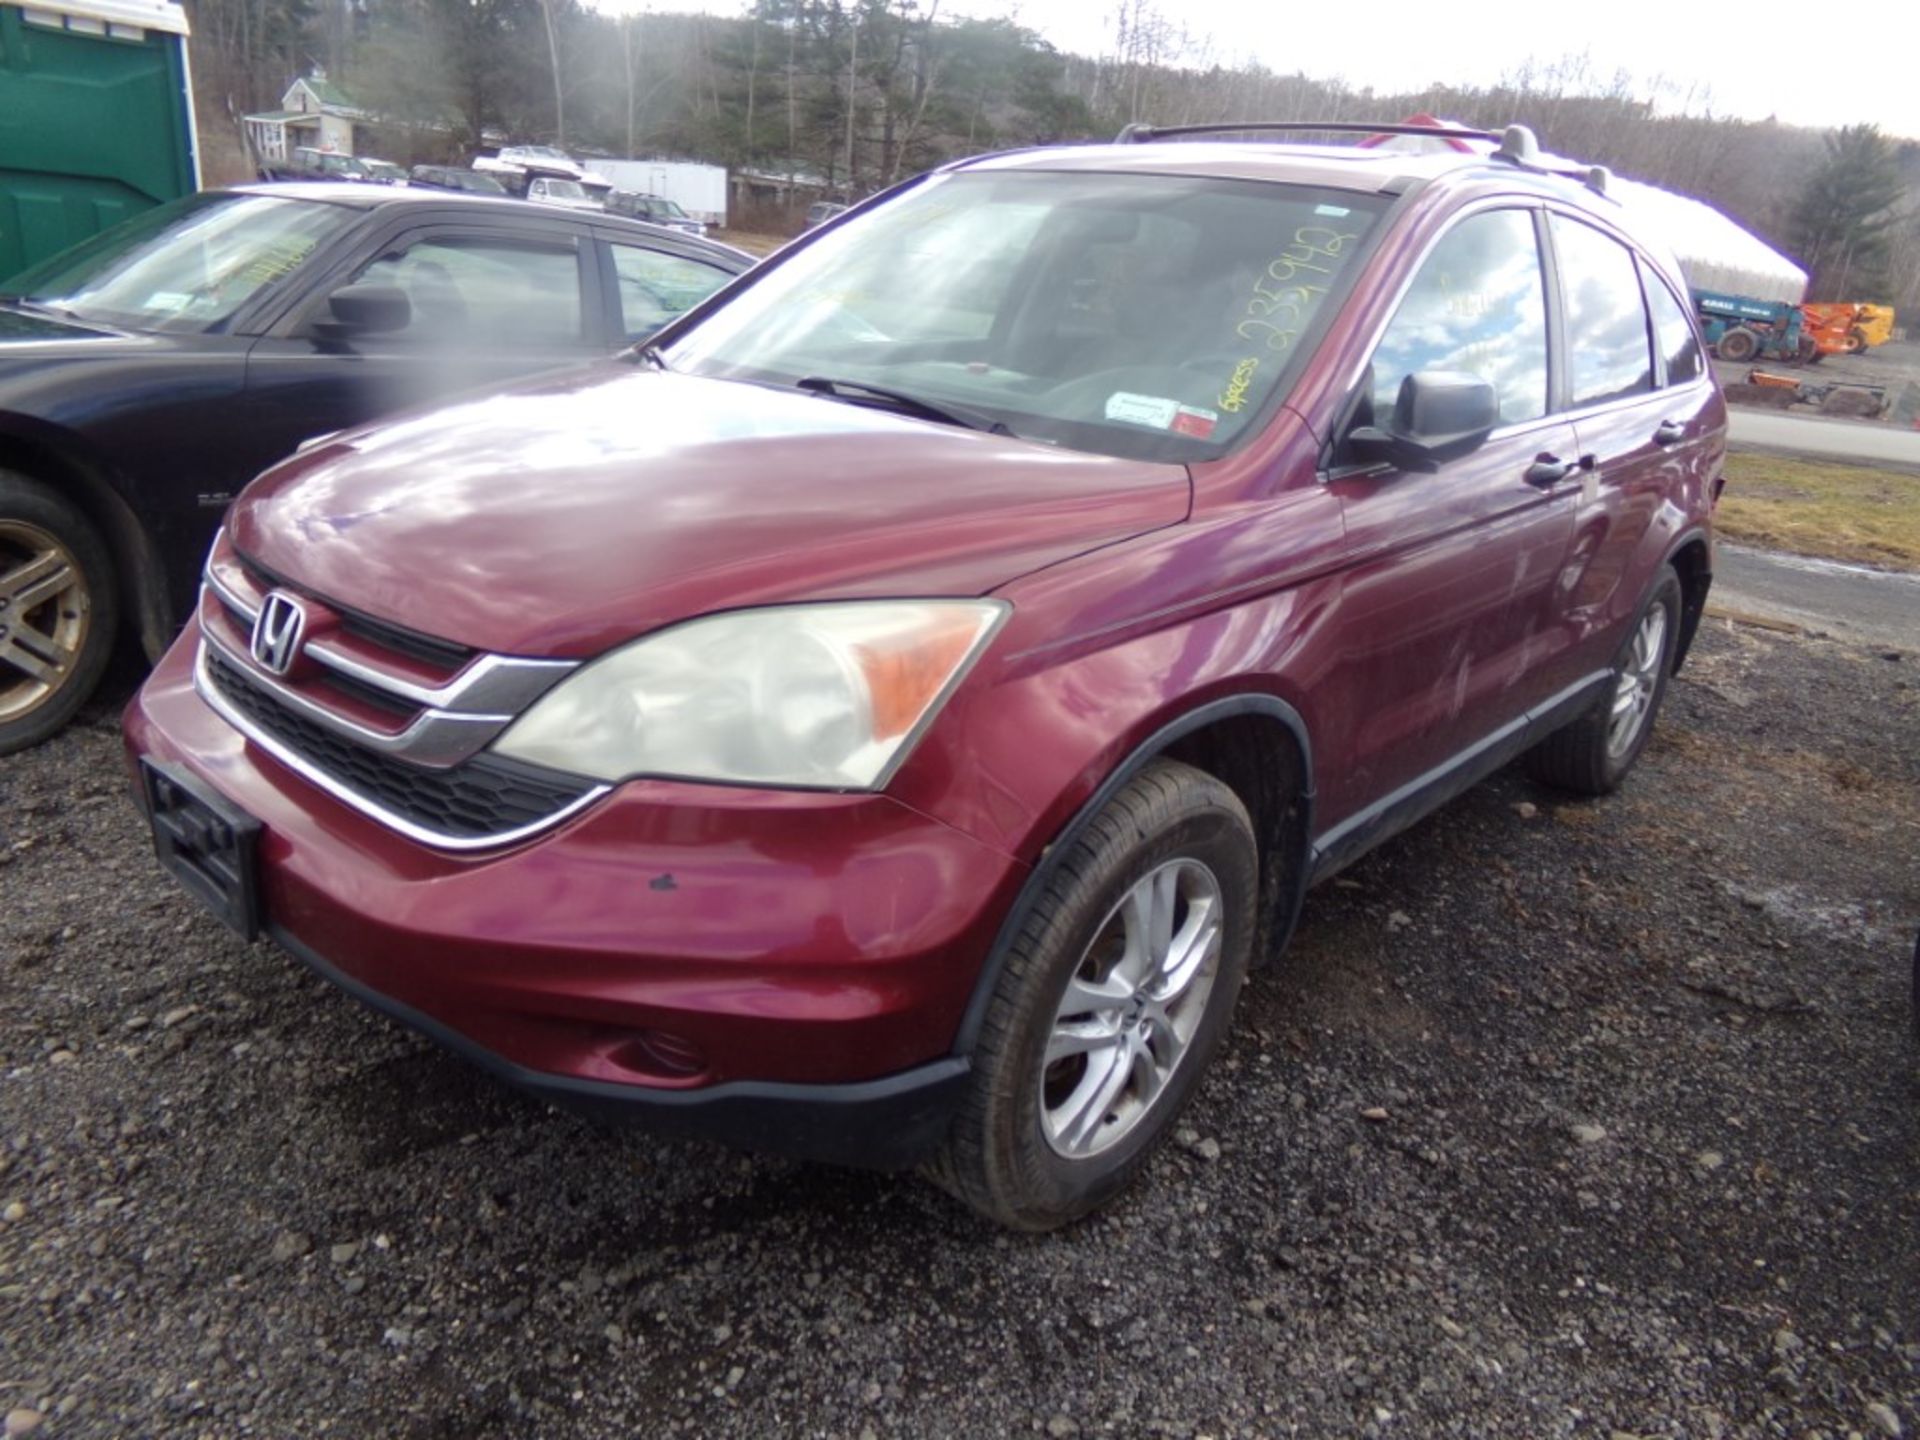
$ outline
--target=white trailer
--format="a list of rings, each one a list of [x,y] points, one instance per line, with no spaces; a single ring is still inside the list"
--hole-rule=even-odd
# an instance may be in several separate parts
[[[618,190],[658,196],[676,202],[688,214],[713,226],[726,225],[728,196],[728,177],[726,168],[694,162],[634,159],[595,159],[594,169]]]

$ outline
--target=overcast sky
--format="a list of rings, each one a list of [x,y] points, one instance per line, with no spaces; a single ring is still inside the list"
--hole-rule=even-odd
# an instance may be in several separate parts
[[[1484,0],[1464,6],[1412,0],[1295,0],[1266,4],[1158,0],[1165,15],[1211,45],[1211,57],[1227,65],[1252,57],[1272,68],[1387,90],[1421,87],[1432,81],[1488,84],[1530,60],[1545,64],[1585,52],[1595,75],[1608,77],[1624,66],[1636,79],[1640,96],[1656,90],[1663,109],[1678,110],[1692,88],[1692,111],[1703,111],[1709,90],[1714,114],[1818,126],[1873,122],[1891,134],[1920,139],[1920,87],[1912,79],[1912,62],[1920,50],[1920,13],[1910,0],[1857,0],[1813,6],[1766,0],[1740,5],[1679,0]],[[1014,16],[1062,49],[1097,55],[1111,50],[1114,0],[940,0],[941,15]],[[599,0],[605,8],[668,11],[694,5],[719,13],[745,13],[741,0]]]

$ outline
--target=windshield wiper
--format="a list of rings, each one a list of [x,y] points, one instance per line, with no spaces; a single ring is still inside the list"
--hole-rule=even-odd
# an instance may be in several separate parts
[[[66,307],[51,304],[20,294],[0,294],[0,304],[19,310],[65,320],[77,320],[81,318],[78,312]]]
[[[862,396],[874,398],[900,409],[934,421],[999,435],[1014,435],[1013,431],[1002,422],[980,411],[948,402],[933,402],[910,393],[861,381],[838,379],[820,376],[806,376],[794,382],[798,388],[829,397],[859,403]]]
[[[634,344],[619,352],[615,358],[628,363],[644,363],[659,371],[668,372],[672,369],[667,363],[663,353],[658,346],[651,344]]]

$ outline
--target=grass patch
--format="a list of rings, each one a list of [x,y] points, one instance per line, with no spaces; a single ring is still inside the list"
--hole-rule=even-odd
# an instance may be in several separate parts
[[[1920,476],[1749,453],[1731,453],[1726,460],[1727,485],[1717,509],[1717,532],[1728,540],[1797,554],[1920,571]]]

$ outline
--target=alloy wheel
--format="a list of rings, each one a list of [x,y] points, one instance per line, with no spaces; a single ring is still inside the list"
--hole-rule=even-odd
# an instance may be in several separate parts
[[[1042,1131],[1053,1152],[1080,1161],[1106,1150],[1135,1131],[1155,1105],[1187,1051],[1207,1009],[1219,970],[1224,934],[1221,888],[1212,870],[1195,859],[1179,857],[1157,867],[1133,885],[1103,920],[1060,997],[1047,1045],[1039,1102]]]
[[[1636,630],[1617,678],[1612,702],[1608,736],[1608,755],[1616,760],[1628,753],[1637,739],[1651,711],[1665,656],[1665,637],[1669,613],[1664,605],[1656,603],[1649,607]]]
[[[67,682],[84,647],[91,621],[91,598],[84,574],[70,549],[45,528],[20,520],[0,520],[0,722],[17,720],[42,705]]]

